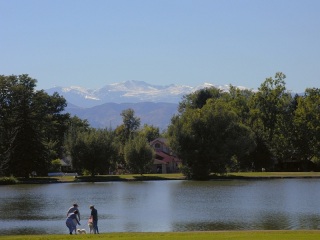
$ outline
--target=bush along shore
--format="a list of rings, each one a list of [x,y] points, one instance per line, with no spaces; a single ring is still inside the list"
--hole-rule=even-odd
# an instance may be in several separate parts
[[[172,180],[186,180],[185,176],[179,173],[174,174],[142,174],[144,175],[136,174],[112,175],[83,176],[66,176],[44,177],[17,178],[13,177],[0,177],[0,185],[25,184],[42,184],[55,183],[78,182],[99,182],[122,181],[139,181]],[[246,179],[250,180],[259,179],[265,179],[288,178],[320,178],[320,172],[241,172],[239,173],[230,173],[222,175],[211,175],[209,180],[230,179]]]

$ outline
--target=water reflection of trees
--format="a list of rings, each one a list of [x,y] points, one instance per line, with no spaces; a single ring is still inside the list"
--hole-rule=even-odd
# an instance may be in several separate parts
[[[181,222],[177,223],[174,223],[172,227],[172,231],[208,231],[227,230],[238,230],[243,229],[243,224],[241,223],[235,222],[231,222],[225,223],[227,222],[222,222],[216,221],[218,222],[201,222],[185,223]]]
[[[47,201],[43,200],[44,199],[39,198],[39,195],[33,196],[30,192],[26,191],[18,194],[13,198],[9,198],[8,200],[3,202],[0,206],[0,212],[2,213],[1,218],[5,220],[11,220],[9,219],[20,220],[47,220],[48,216],[45,211],[41,210],[48,208]],[[56,212],[56,214],[52,214],[52,211],[50,211],[50,219],[61,219],[61,212]]]

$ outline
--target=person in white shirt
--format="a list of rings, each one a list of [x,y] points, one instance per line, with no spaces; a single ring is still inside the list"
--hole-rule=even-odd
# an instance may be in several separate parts
[[[77,221],[75,218],[74,221],[75,225],[77,225],[77,222],[80,222],[80,212],[78,208],[78,204],[76,203],[74,203],[72,207],[71,206],[67,212],[67,218],[68,216],[68,215],[75,212],[76,210],[77,212]]]

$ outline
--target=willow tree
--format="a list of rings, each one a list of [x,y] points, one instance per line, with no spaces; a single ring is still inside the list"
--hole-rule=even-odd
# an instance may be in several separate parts
[[[239,159],[245,155],[247,155],[254,149],[255,145],[253,133],[250,129],[241,123],[237,115],[226,102],[218,100],[212,99],[207,101],[205,105],[200,109],[194,109],[188,108],[180,115],[173,117],[171,124],[168,129],[170,145],[177,153],[183,161],[185,173],[189,178],[198,179],[207,179],[211,172],[218,173],[224,173],[232,163],[233,159]]]
[[[72,160],[73,168],[77,170],[81,173],[84,172],[88,172],[92,177],[99,173],[102,174],[108,173],[111,165],[116,155],[115,152],[115,148],[113,143],[114,139],[113,131],[105,129],[97,129],[91,128],[84,131],[81,131],[76,134],[73,139],[73,143],[69,145],[69,152],[71,156]]]

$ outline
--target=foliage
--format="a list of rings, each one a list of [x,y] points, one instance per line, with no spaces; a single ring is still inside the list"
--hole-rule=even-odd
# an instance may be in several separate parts
[[[70,118],[67,124],[68,128],[64,138],[64,146],[63,144],[64,152],[64,157],[69,156],[70,156],[74,146],[75,141],[80,133],[89,131],[90,130],[90,126],[87,120],[83,120],[79,118],[76,116]]]
[[[124,156],[128,169],[133,173],[141,173],[139,174],[147,173],[149,172],[152,166],[154,157],[154,152],[152,148],[149,144],[149,143],[144,136],[139,136],[139,135],[134,138],[129,140],[126,144],[124,148]]]
[[[179,113],[183,113],[185,110],[190,109],[201,109],[206,103],[208,99],[218,99],[222,97],[225,93],[221,92],[223,91],[214,87],[209,87],[211,88],[207,88],[201,89],[191,94],[185,95],[182,100],[179,104]]]
[[[182,169],[186,176],[199,179],[206,179],[210,172],[221,173],[228,171],[240,171],[268,169],[282,170],[286,167],[286,162],[295,161],[300,165],[295,170],[308,170],[308,161],[320,158],[320,132],[319,128],[320,122],[320,93],[319,89],[307,89],[304,96],[293,96],[286,89],[284,80],[286,76],[279,71],[274,78],[268,78],[262,83],[257,92],[243,90],[230,86],[229,92],[223,92],[214,88],[201,89],[184,97],[179,106],[179,114],[172,118],[168,133],[171,147],[175,150],[183,161],[184,165]]]
[[[61,165],[62,167],[60,159],[56,159],[51,161],[50,171],[57,172],[57,171],[61,171]]]
[[[144,124],[143,128],[139,130],[138,134],[142,136],[149,142],[153,141],[155,139],[160,137],[160,132],[159,127],[151,126],[153,125]]]
[[[219,173],[223,173],[231,163],[231,159],[235,157],[240,158],[250,153],[254,148],[254,143],[253,134],[249,128],[241,124],[236,114],[230,109],[229,105],[222,101],[214,100],[207,100],[207,103],[200,109],[187,108],[180,116],[176,116],[172,119],[172,123],[169,127],[168,132],[170,140],[170,144],[182,159],[185,166],[183,171],[190,177],[196,179],[208,179],[211,172]]]
[[[136,117],[135,114],[134,110],[129,108],[129,109],[124,110],[120,115],[122,116],[123,122],[122,127],[123,125],[122,132],[123,131],[122,133],[125,140],[126,141],[135,136],[133,136],[135,132],[140,126],[140,118]]]
[[[10,177],[0,177],[0,185],[9,185],[18,183],[18,180],[12,176]]]
[[[143,173],[148,172],[152,163],[149,147],[147,143],[161,136],[168,138],[170,146],[183,161],[182,171],[188,178],[207,179],[211,173],[219,173],[243,171],[279,170],[288,169],[287,162],[295,162],[299,165],[289,170],[302,171],[319,169],[320,150],[320,90],[316,88],[307,88],[304,95],[294,97],[285,87],[285,75],[279,72],[273,77],[265,79],[257,91],[239,89],[231,85],[228,92],[213,87],[199,90],[185,96],[179,104],[178,114],[173,117],[166,133],[160,134],[159,128],[145,124],[140,128],[140,118],[136,116],[133,109],[126,109],[121,114],[123,123],[113,130],[91,128],[88,121],[62,113],[66,105],[66,100],[56,93],[50,96],[43,91],[35,91],[37,81],[25,74],[18,76],[0,76],[0,176],[28,177],[33,170],[39,175],[45,175],[49,169],[58,169],[59,165],[54,159],[72,158],[73,170],[91,175],[103,174],[119,170]]]
[[[289,143],[287,140],[292,129],[290,123],[292,123],[291,117],[293,109],[290,106],[292,99],[291,94],[286,91],[284,79],[287,77],[283,73],[279,72],[275,74],[275,78],[267,78],[261,85],[258,92],[251,98],[250,105],[251,109],[250,126],[256,134],[268,147],[271,156],[276,156],[280,160],[288,157],[283,150],[286,149],[290,149]]]
[[[115,141],[117,148],[117,155],[116,157],[117,159],[115,168],[118,169],[122,169],[122,170],[126,169],[126,163],[124,155],[124,148],[127,142],[134,138],[138,133],[138,130],[140,126],[140,118],[136,117],[135,114],[134,110],[129,108],[130,109],[123,110],[121,114],[123,121],[123,123],[116,128],[115,131]]]
[[[0,75],[0,131],[0,170],[3,175],[11,175],[23,177],[29,177],[30,172],[35,171],[41,175],[46,175],[51,160],[61,156],[61,149],[64,133],[66,129],[66,122],[69,117],[69,114],[61,114],[66,104],[66,100],[56,93],[50,96],[42,90],[38,91],[35,90],[37,81],[26,74],[16,76],[8,76]]]
[[[80,131],[73,135],[73,142],[69,141],[68,146],[69,151],[72,159],[73,168],[78,170],[80,173],[84,171],[89,173],[93,176],[99,173],[100,174],[108,173],[113,159],[115,155],[115,148],[113,144],[114,135],[112,131],[106,129],[102,130],[92,129],[87,129],[84,131]],[[71,133],[74,134],[74,132]]]
[[[294,136],[293,143],[295,151],[294,153],[294,157],[301,160],[310,160],[314,158],[320,158],[320,100],[320,89],[310,88],[305,90],[305,95],[297,98],[297,106],[294,117],[294,128],[296,135]]]

